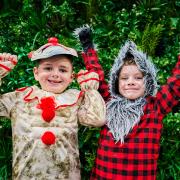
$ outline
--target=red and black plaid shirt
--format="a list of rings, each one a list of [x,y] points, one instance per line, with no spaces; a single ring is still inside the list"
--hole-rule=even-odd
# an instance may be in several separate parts
[[[173,71],[173,75],[168,79],[167,84],[161,87],[157,93],[156,97],[151,97],[153,96],[147,98],[147,103],[144,107],[144,114],[141,118],[139,124],[135,126],[125,139],[124,144],[114,142],[112,135],[109,131],[107,126],[104,126],[101,131],[101,135],[99,140],[99,144],[97,152],[97,155],[90,179],[93,180],[152,180],[156,179],[157,160],[159,155],[160,138],[161,134],[162,126],[162,120],[165,115],[171,111],[173,106],[177,105],[180,95],[180,55],[178,61]],[[106,101],[109,97],[108,86],[104,79],[104,74],[102,68],[99,63],[96,51],[90,49],[87,54],[82,54],[87,69],[90,71],[92,70],[98,73],[100,77],[100,86],[99,90]]]

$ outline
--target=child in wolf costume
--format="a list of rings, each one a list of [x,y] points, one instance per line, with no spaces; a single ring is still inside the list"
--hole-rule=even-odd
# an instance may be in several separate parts
[[[115,60],[110,72],[109,88],[105,81],[103,70],[98,61],[98,57],[92,41],[91,30],[89,26],[84,26],[84,27],[76,29],[75,33],[79,38],[84,51],[82,55],[85,64],[88,71],[94,71],[99,74],[100,84],[99,90],[101,94],[107,102],[107,108],[106,125],[102,128],[98,146],[97,155],[90,179],[95,180],[152,180],[156,179],[157,161],[159,154],[160,139],[162,128],[162,121],[165,115],[171,111],[173,107],[178,104],[180,96],[180,55],[179,55],[177,64],[173,70],[172,76],[167,80],[167,84],[162,86],[158,90],[156,79],[156,70],[153,64],[145,53],[137,49],[135,43],[131,41],[127,41],[124,46],[120,49],[118,56]]]

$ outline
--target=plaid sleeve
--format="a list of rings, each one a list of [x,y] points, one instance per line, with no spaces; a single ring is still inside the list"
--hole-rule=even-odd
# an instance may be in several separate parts
[[[98,89],[100,93],[106,102],[108,100],[110,96],[108,84],[106,82],[104,76],[104,72],[101,65],[99,63],[97,53],[94,49],[89,49],[86,54],[83,51],[82,55],[86,68],[88,71],[92,71],[96,72],[99,76],[100,83],[99,85],[99,89]]]
[[[180,96],[180,54],[178,57],[178,61],[175,67],[172,72],[172,76],[168,78],[167,83],[167,84],[161,87],[156,96],[157,98],[157,102],[159,106],[159,111],[163,116],[170,112],[174,106],[176,106],[178,104]]]

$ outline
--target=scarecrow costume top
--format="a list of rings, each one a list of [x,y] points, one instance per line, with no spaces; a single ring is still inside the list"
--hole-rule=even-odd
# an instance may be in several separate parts
[[[156,179],[157,161],[159,155],[160,139],[162,128],[162,121],[165,115],[171,111],[173,107],[178,104],[180,96],[180,54],[176,65],[172,72],[172,76],[167,79],[167,84],[162,86],[158,89],[156,79],[156,70],[147,55],[137,49],[135,43],[131,41],[127,41],[124,46],[120,49],[119,53],[110,71],[109,86],[107,84],[104,78],[104,71],[99,63],[97,53],[92,42],[91,31],[90,26],[85,26],[81,28],[78,28],[75,32],[79,37],[84,51],[82,55],[87,70],[94,71],[99,74],[100,84],[99,91],[107,102],[107,123],[102,128],[98,146],[97,155],[90,179],[93,180],[117,180],[121,179],[126,180],[151,180]],[[128,56],[133,56],[137,66],[138,66],[139,70],[145,74],[144,78],[146,90],[144,96],[133,101],[131,101],[121,96],[118,91],[117,87],[119,70],[122,66],[124,58]],[[90,44],[88,49],[86,45],[88,40]]]
[[[20,88],[15,91],[1,95],[0,100],[0,115],[11,119],[12,126],[13,146],[13,180],[30,180],[34,179],[59,180],[80,180],[80,168],[78,144],[78,123],[80,122],[82,125],[96,127],[102,126],[105,122],[105,104],[101,96],[97,91],[98,83],[98,77],[96,73],[87,73],[86,75],[82,74],[79,78],[81,79],[85,78],[90,80],[83,83],[92,88],[86,91],[80,91],[76,89],[70,89],[66,90],[60,94],[56,94],[45,91],[36,86],[26,87]],[[73,56],[78,56],[75,50],[64,46],[58,43],[55,39],[51,39],[48,43],[41,47],[36,51],[30,53],[29,56],[33,61],[35,60],[42,59],[61,54]],[[0,79],[3,77],[12,69],[11,62],[0,61]]]

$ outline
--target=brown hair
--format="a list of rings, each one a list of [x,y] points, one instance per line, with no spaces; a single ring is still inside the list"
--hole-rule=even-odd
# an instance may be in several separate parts
[[[119,73],[120,73],[121,69],[125,66],[130,65],[136,65],[137,67],[136,61],[135,61],[133,56],[131,57],[125,57],[123,60],[124,62],[119,71]],[[143,76],[145,75],[144,72],[143,72],[140,70],[142,72]],[[118,75],[119,75],[119,74],[118,74]]]
[[[134,59],[135,58],[124,58],[123,62],[124,60],[124,62],[122,66],[127,65],[136,65],[136,63]]]

